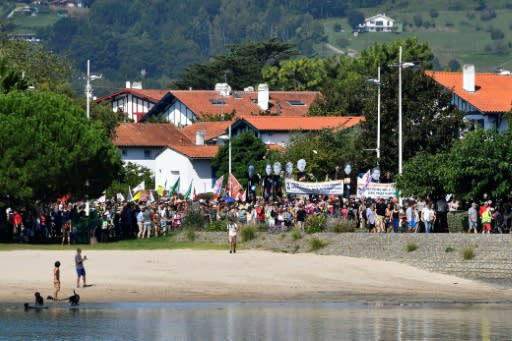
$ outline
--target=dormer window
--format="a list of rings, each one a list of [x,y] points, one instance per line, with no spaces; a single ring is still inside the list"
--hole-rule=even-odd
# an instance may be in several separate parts
[[[305,105],[303,101],[301,100],[288,100],[287,102],[292,106],[303,106]]]
[[[210,99],[210,103],[214,105],[224,105],[227,103],[223,100],[225,99]]]

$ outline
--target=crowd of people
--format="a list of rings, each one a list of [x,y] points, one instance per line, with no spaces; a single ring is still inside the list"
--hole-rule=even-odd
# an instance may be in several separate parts
[[[265,225],[269,232],[280,232],[295,228],[304,232],[307,217],[313,215],[323,215],[335,222],[349,224],[372,233],[419,233],[448,232],[448,213],[467,209],[453,199],[448,201],[444,197],[433,199],[426,197],[411,198],[403,201],[403,205],[399,205],[396,199],[371,199],[345,198],[329,196],[291,196],[282,200],[267,202],[260,198],[251,203],[202,199],[195,201],[187,201],[176,196],[149,203],[110,200],[100,203],[95,201],[87,215],[85,203],[71,203],[55,202],[37,213],[28,209],[20,210],[6,209],[9,225],[10,239],[19,242],[59,242],[63,244],[89,242],[91,237],[101,242],[124,239],[159,237],[171,231],[179,229],[187,222],[198,227],[216,223],[225,224],[229,219],[239,225]],[[482,203],[464,203],[469,207],[467,211],[467,231],[472,233],[509,232],[512,219],[511,206],[487,200]]]

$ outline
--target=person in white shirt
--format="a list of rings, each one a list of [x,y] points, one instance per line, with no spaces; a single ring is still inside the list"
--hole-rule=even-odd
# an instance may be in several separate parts
[[[432,204],[430,202],[422,211],[421,218],[424,224],[425,228],[425,233],[429,233],[433,232],[432,230],[434,219],[435,221],[435,212],[432,208]]]
[[[237,225],[231,217],[228,220],[227,228],[228,242],[230,246],[230,253],[236,253],[236,239],[238,230],[238,226]]]

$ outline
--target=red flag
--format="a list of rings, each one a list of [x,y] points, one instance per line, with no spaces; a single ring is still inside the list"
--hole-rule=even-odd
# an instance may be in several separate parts
[[[228,179],[228,183],[229,195],[233,198],[238,198],[241,188],[242,188],[240,184],[236,178],[231,174],[230,174]]]
[[[222,176],[216,180],[213,190],[214,199],[217,199],[220,194],[222,190],[222,184],[224,177],[225,176]]]

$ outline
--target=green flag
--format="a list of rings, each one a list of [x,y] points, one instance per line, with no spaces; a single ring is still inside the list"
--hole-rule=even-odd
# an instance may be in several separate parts
[[[192,190],[192,180],[191,182],[188,189],[184,195],[184,197],[186,200],[190,199],[190,197]]]
[[[170,193],[171,195],[175,193],[178,193],[179,192],[180,184],[180,177],[178,177],[178,178],[172,187],[171,186]]]

